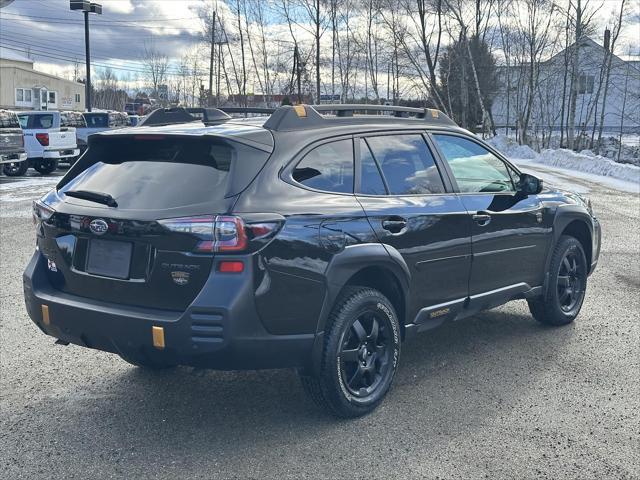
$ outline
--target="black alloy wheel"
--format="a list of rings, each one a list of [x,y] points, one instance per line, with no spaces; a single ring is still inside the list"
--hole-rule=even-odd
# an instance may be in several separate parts
[[[582,302],[585,292],[583,279],[587,276],[581,270],[577,250],[568,250],[565,254],[560,264],[560,269],[557,278],[558,301],[562,312],[570,312],[575,308],[577,304]]]
[[[376,390],[387,375],[391,365],[391,355],[393,343],[393,337],[387,324],[378,311],[366,310],[354,320],[349,329],[345,332],[339,357],[340,361],[342,380],[351,394],[357,397],[364,397]]]
[[[554,248],[549,266],[547,284],[542,295],[535,298],[528,299],[528,305],[534,318],[544,324],[557,326],[569,324],[574,320],[580,311],[585,297],[588,274],[588,266],[583,246],[576,238],[569,236],[561,236]]]
[[[303,388],[316,404],[335,416],[346,418],[360,417],[371,412],[382,402],[392,383],[400,359],[400,327],[394,306],[380,291],[367,287],[347,286],[335,304],[328,319],[324,334],[324,346],[318,372],[300,371]]]

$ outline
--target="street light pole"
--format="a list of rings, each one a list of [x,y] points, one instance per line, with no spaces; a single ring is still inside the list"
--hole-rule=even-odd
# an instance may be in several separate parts
[[[85,40],[86,68],[85,95],[86,96],[85,100],[86,110],[91,113],[91,76],[90,53],[89,28],[89,13],[102,14],[102,5],[96,3],[92,3],[88,0],[70,0],[70,10],[81,10],[84,14]]]
[[[91,79],[90,56],[90,51],[89,28],[89,12],[84,10],[85,43],[86,61],[86,73],[85,92],[86,97],[85,99],[86,109],[89,113],[92,111],[91,104]]]

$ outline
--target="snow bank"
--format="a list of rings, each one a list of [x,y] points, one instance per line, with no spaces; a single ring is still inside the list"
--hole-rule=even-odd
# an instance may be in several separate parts
[[[605,176],[640,184],[640,167],[634,165],[619,163],[599,155],[595,155],[592,151],[584,150],[578,153],[567,149],[546,149],[539,153],[527,146],[518,145],[513,139],[500,134],[488,140],[488,142],[506,156],[515,159],[524,159],[543,164],[570,170]]]
[[[554,150],[548,149],[542,151],[538,157],[533,160],[539,163],[552,166],[610,177],[635,183],[640,185],[640,167],[634,165],[618,163],[602,156],[596,155],[589,151],[588,154],[582,152],[577,153],[570,150],[562,149]]]

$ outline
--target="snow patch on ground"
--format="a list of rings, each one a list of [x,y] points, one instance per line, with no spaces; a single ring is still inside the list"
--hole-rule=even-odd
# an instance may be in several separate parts
[[[568,170],[572,173],[581,172],[625,181],[640,186],[640,167],[634,165],[619,163],[586,150],[579,152],[563,149],[546,149],[539,153],[527,146],[518,145],[515,140],[502,135],[499,135],[488,140],[491,145],[508,157],[516,159],[523,159],[550,166]],[[598,181],[593,178],[588,178],[592,181]]]

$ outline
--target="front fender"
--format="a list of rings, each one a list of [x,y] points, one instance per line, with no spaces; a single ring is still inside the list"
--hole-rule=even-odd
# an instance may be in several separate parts
[[[586,239],[589,243],[585,252],[587,254],[590,273],[595,265],[599,254],[600,244],[600,234],[599,225],[595,219],[580,205],[576,204],[567,204],[558,206],[555,215],[553,225],[553,238],[546,259],[544,289],[545,294],[548,286],[549,270],[555,246],[569,225],[576,221],[580,222],[588,232],[588,239]]]

